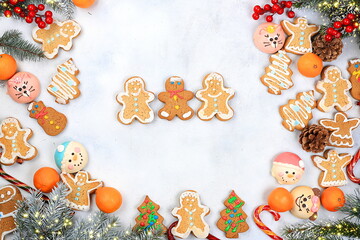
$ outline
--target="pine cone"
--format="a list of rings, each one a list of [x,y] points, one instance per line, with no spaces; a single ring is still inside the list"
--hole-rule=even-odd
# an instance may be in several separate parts
[[[314,53],[320,57],[324,62],[330,62],[336,59],[342,52],[343,44],[341,38],[335,38],[331,41],[329,42],[325,40],[323,35],[319,34],[313,39],[312,43],[313,47],[313,53]]]
[[[318,153],[323,152],[328,143],[330,135],[330,131],[328,130],[324,127],[320,125],[313,124],[304,128],[302,132],[299,137],[299,141],[302,146],[303,149],[308,152]]]

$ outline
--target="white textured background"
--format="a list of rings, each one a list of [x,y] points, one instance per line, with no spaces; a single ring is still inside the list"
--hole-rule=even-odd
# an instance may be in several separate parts
[[[244,209],[248,215],[249,231],[241,235],[241,239],[268,239],[255,225],[251,216],[256,206],[267,203],[267,197],[271,190],[280,186],[270,174],[272,158],[282,151],[291,151],[301,156],[306,164],[306,173],[298,185],[318,186],[317,179],[320,171],[311,164],[310,154],[305,153],[297,142],[299,132],[291,133],[282,127],[278,108],[299,92],[314,89],[315,79],[308,79],[299,75],[293,63],[295,86],[280,96],[270,95],[259,79],[268,63],[268,55],[257,51],[252,42],[252,34],[259,23],[251,19],[252,7],[258,2],[264,5],[265,1],[215,0],[116,0],[109,1],[99,0],[91,9],[77,9],[76,18],[83,28],[81,34],[74,42],[74,48],[69,52],[61,51],[56,59],[37,63],[19,62],[19,70],[33,72],[42,82],[42,93],[38,99],[66,114],[69,122],[65,131],[57,137],[48,137],[34,119],[29,118],[25,105],[15,103],[7,96],[4,87],[0,88],[0,120],[10,116],[18,118],[23,126],[33,129],[34,133],[31,143],[39,149],[39,157],[29,162],[4,168],[11,174],[28,183],[32,183],[32,176],[37,169],[44,166],[56,167],[53,158],[55,147],[64,141],[75,140],[84,144],[89,151],[90,162],[86,169],[95,178],[102,179],[106,185],[117,188],[123,194],[123,205],[117,213],[126,227],[132,225],[138,213],[136,208],[147,194],[161,206],[160,212],[165,218],[165,224],[169,225],[175,220],[170,213],[173,208],[179,205],[178,197],[183,190],[193,189],[199,191],[203,203],[211,208],[211,213],[206,219],[210,225],[212,234],[224,239],[224,235],[215,225],[224,201],[233,188],[246,203]],[[236,89],[236,97],[230,101],[236,116],[226,123],[215,119],[206,123],[195,117],[188,121],[174,120],[170,122],[157,118],[150,125],[143,125],[137,122],[129,126],[121,125],[115,117],[121,106],[115,101],[116,94],[123,89],[123,82],[134,74],[145,78],[148,90],[158,93],[164,90],[164,80],[173,75],[184,77],[186,89],[194,91],[200,89],[203,77],[214,70],[225,76],[226,86]],[[58,65],[69,58],[73,58],[80,70],[81,97],[64,106],[54,103],[54,97],[47,93],[46,88]],[[335,64],[343,70],[344,76],[348,77],[346,70],[348,59],[360,56],[357,45],[346,39],[344,52]],[[278,233],[286,222],[302,222],[288,213],[282,213],[280,222],[275,223],[269,214],[264,213],[261,218]],[[2,18],[0,32],[12,28],[20,28],[30,41],[32,26],[9,19]],[[354,154],[360,145],[359,128],[354,133],[357,142],[353,149],[345,149],[339,151]],[[313,123],[323,117],[332,118],[332,113],[325,114],[315,109]],[[307,16],[315,23],[322,23],[321,19],[307,11],[297,15]],[[322,209],[319,215],[323,217],[337,218],[340,214],[328,212]],[[342,189],[351,194],[357,185],[350,183]],[[359,116],[359,106],[348,112],[349,116]],[[191,100],[191,106],[196,110],[200,105],[199,100]],[[157,100],[150,105],[158,111],[162,104]],[[298,56],[291,55],[295,63]],[[4,180],[0,180],[1,185],[7,184]],[[356,169],[360,176],[360,168]]]

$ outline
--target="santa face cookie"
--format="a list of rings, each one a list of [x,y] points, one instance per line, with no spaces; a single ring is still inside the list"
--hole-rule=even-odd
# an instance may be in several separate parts
[[[301,158],[297,155],[293,153],[288,152],[284,152],[284,153],[279,154],[275,159],[272,166],[272,172],[271,170],[272,175],[277,181],[280,184],[284,184],[288,185],[297,183],[302,177],[303,174],[305,169],[304,167],[304,163]]]
[[[182,78],[175,76],[173,76],[166,81],[165,86],[166,92],[162,92],[158,95],[158,99],[166,105],[158,111],[158,116],[163,119],[172,120],[176,115],[182,120],[187,120],[192,118],[194,114],[193,109],[189,107],[187,102],[193,98],[194,94],[190,91],[184,90],[184,82]]]
[[[75,173],[81,170],[87,165],[88,161],[88,154],[84,146],[80,143],[73,141],[67,141],[58,146],[55,153],[55,156],[54,156],[56,164],[61,171],[61,172],[66,173]]]
[[[209,208],[205,206],[200,203],[200,197],[198,193],[194,191],[190,190],[182,193],[180,197],[180,208],[173,208],[172,214],[178,219],[178,223],[171,231],[174,236],[181,238],[187,238],[191,232],[198,238],[206,238],[209,234],[210,229],[208,224],[205,222],[204,217],[209,214],[210,210]]]
[[[131,124],[136,118],[140,123],[146,124],[152,122],[154,118],[154,111],[150,108],[149,103],[153,101],[155,97],[153,93],[146,90],[145,87],[145,83],[143,79],[139,77],[132,77],[126,81],[124,86],[125,92],[119,93],[116,98],[119,103],[123,105],[122,110],[118,114],[118,120],[122,123],[126,125]]]
[[[285,41],[285,34],[281,26],[277,24],[273,23],[261,23],[257,28],[254,34],[253,39],[256,47],[261,51],[265,53],[271,53],[269,54],[275,53],[280,50],[283,46]]]
[[[353,98],[357,99],[355,100],[360,100],[360,59],[354,59],[349,61],[349,65],[348,69],[347,69],[350,75],[350,79],[349,79],[352,85],[350,92]]]
[[[27,103],[31,102],[39,96],[40,92],[40,83],[37,77],[30,73],[26,72],[17,72],[7,83],[7,92],[10,97],[15,101],[18,103]]]
[[[25,160],[30,160],[36,157],[37,153],[37,149],[28,142],[32,135],[32,129],[23,129],[20,124],[18,120],[14,118],[7,118],[1,122],[0,127],[0,149],[2,150],[0,159],[0,163],[6,165],[11,165],[17,162],[21,163]]]
[[[317,188],[312,188],[305,186],[300,186],[295,188],[291,191],[291,195],[292,195],[295,201],[294,207],[290,210],[293,215],[299,218],[304,219],[308,219],[313,221],[317,219],[317,213],[319,210],[321,205],[320,200],[321,193],[319,189]]]
[[[339,111],[343,111],[344,112],[350,109],[352,105],[351,99],[348,92],[351,88],[351,84],[349,80],[345,79],[341,76],[341,72],[339,68],[335,66],[331,66],[324,69],[322,76],[322,80],[316,84],[316,90],[324,95],[322,97],[319,101],[317,105],[318,109],[324,112],[329,112],[334,108]]]
[[[286,40],[284,50],[292,53],[301,55],[307,53],[312,52],[312,43],[311,39],[315,34],[319,32],[320,27],[316,25],[309,24],[307,19],[302,17],[295,19],[294,24],[284,19],[281,23],[281,25],[286,34],[290,36]]]
[[[317,167],[322,171],[319,177],[319,185],[324,188],[329,187],[333,187],[333,186],[337,187],[342,186],[347,184],[347,179],[345,171],[345,167],[349,164],[352,158],[351,154],[339,154],[334,150],[329,150],[324,153],[324,157],[320,156],[312,156],[313,163]]]
[[[209,73],[204,79],[203,82],[203,89],[196,92],[196,96],[199,100],[203,102],[202,105],[198,111],[197,114],[200,119],[205,121],[209,121],[215,116],[220,120],[225,121],[229,120],[233,117],[234,113],[233,109],[229,105],[229,100],[233,98],[235,94],[234,89],[224,87],[224,80],[223,76],[218,73]]]
[[[60,48],[62,48],[67,51],[71,49],[73,44],[72,42],[73,38],[77,37],[81,31],[81,27],[76,21],[72,20],[68,20],[61,22],[55,21],[43,29],[36,27],[33,29],[32,36],[35,41],[41,43],[44,54],[47,58],[52,59],[56,57]]]
[[[15,217],[17,202],[23,199],[20,191],[13,185],[6,185],[8,186],[1,187],[0,190],[0,240],[4,239],[6,235],[16,230]]]

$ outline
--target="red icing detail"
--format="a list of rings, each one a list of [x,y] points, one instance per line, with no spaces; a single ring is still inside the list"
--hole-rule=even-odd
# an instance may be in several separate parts
[[[235,192],[233,192],[235,191],[231,192],[231,196],[235,196]]]
[[[229,209],[233,210],[235,208],[231,205],[230,204]]]
[[[148,208],[147,213],[151,213],[151,209],[150,211]]]
[[[146,223],[142,222],[141,221],[140,226],[144,227],[146,225],[144,224]]]
[[[235,203],[236,204],[240,204],[240,200],[236,200]]]
[[[228,218],[225,216],[222,217],[223,220],[227,220]]]
[[[231,224],[232,227],[236,227],[236,224],[232,223],[234,224]]]
[[[143,215],[143,219],[147,219],[147,216],[145,215]]]
[[[150,201],[146,199],[145,202],[146,204]]]

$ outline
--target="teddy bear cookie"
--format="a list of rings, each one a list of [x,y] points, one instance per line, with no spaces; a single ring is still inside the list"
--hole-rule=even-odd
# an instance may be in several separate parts
[[[334,119],[323,119],[319,121],[319,124],[326,128],[331,132],[329,140],[330,146],[348,148],[350,148],[354,146],[354,140],[352,134],[352,130],[356,129],[359,125],[360,123],[360,119],[358,118],[352,118],[348,119],[346,114],[342,112],[338,112],[337,114],[336,112]]]
[[[301,219],[308,219],[313,221],[317,219],[318,214],[316,213],[320,210],[321,204],[320,199],[321,193],[320,189],[316,188],[311,188],[307,186],[297,186],[299,187],[295,187],[291,192],[291,196],[292,195],[295,202],[293,207],[290,211],[293,215]]]
[[[215,115],[219,120],[225,121],[229,120],[233,117],[234,113],[233,109],[229,105],[229,100],[233,98],[235,94],[233,89],[224,87],[224,80],[223,76],[218,73],[214,72],[207,75],[204,79],[202,84],[204,88],[196,92],[196,96],[199,100],[203,102],[200,108],[197,113],[198,116],[201,120],[208,121],[212,119]]]
[[[194,95],[191,91],[184,90],[184,83],[183,79],[177,76],[173,76],[166,80],[165,86],[166,92],[162,92],[158,95],[158,99],[166,105],[158,111],[158,116],[163,119],[172,120],[176,115],[182,120],[187,120],[192,118],[194,114],[193,109],[189,107],[187,102],[192,99],[193,99]]]
[[[280,50],[283,46],[286,38],[285,33],[280,25],[270,22],[272,23],[263,23],[258,26],[253,36],[253,39],[256,47],[261,51],[265,53],[269,53],[270,54],[275,53]]]
[[[90,194],[94,193],[97,189],[103,186],[103,182],[99,180],[95,179],[90,179],[90,174],[85,171],[79,171],[74,175],[67,173],[61,173],[60,175],[63,182],[65,183],[69,190],[67,195],[65,199],[67,203],[67,206],[75,210],[82,211],[88,211],[90,208]]]
[[[201,204],[199,194],[195,191],[189,190],[182,193],[180,197],[180,207],[172,209],[172,213],[178,220],[178,224],[170,232],[175,236],[181,238],[187,238],[191,232],[198,238],[206,238],[209,234],[210,230],[209,225],[205,222],[204,217],[210,213],[210,209],[208,207]]]
[[[12,78],[7,81],[7,92],[8,94],[15,102],[20,103],[27,103],[31,102],[37,98],[39,96],[40,92],[40,83],[37,77],[30,73],[26,72],[17,72]]]
[[[33,102],[28,106],[29,116],[32,118],[37,119],[38,124],[41,126],[46,133],[47,134],[51,136],[55,136],[59,134],[63,131],[67,124],[67,119],[65,115],[61,113],[50,107],[46,107],[42,101],[38,101],[40,102]]]
[[[35,41],[41,43],[44,54],[48,59],[52,59],[56,57],[60,48],[62,48],[67,51],[71,49],[73,44],[72,42],[73,38],[77,37],[81,31],[81,27],[76,21],[72,20],[68,20],[61,22],[55,21],[43,29],[38,28],[40,27],[35,27],[32,32],[32,36]]]
[[[274,159],[271,172],[272,176],[276,179],[279,184],[284,184],[289,185],[297,183],[302,177],[305,171],[304,162],[299,156],[293,153],[289,152],[285,152],[280,154]]]
[[[349,61],[348,71],[350,75],[350,79],[349,79],[352,85],[352,89],[351,87],[350,93],[354,99],[355,98],[356,100],[360,100],[360,59],[354,59]]]
[[[88,161],[88,154],[85,148],[81,143],[73,141],[67,141],[58,146],[57,146],[54,157],[55,158],[55,162],[57,166],[61,171],[63,173],[75,173],[83,169],[87,165]]]
[[[315,34],[319,32],[320,28],[318,25],[308,24],[308,19],[301,17],[294,20],[294,24],[286,20],[281,21],[281,25],[286,34],[290,36],[286,40],[284,50],[288,52],[300,55],[307,53],[312,52],[312,43],[311,39]]]
[[[23,199],[21,193],[18,188],[13,185],[6,185],[8,186],[1,187],[0,190],[0,240],[4,239],[6,235],[16,230],[15,215],[17,208],[17,202],[22,200]]]
[[[349,154],[343,153],[339,154],[334,150],[329,150],[324,153],[324,157],[320,156],[312,156],[313,163],[317,167],[322,171],[319,177],[319,185],[324,188],[329,187],[335,186],[336,187],[343,186],[347,184],[347,179],[346,174],[344,169],[350,162],[353,157]]]
[[[261,80],[264,85],[268,87],[268,92],[276,95],[280,95],[282,90],[286,90],[291,88],[293,86],[292,77],[293,71],[289,68],[292,61],[286,53],[285,51],[281,50],[279,52],[270,56],[270,61],[271,63],[265,70],[266,73],[261,77]]]
[[[145,83],[143,79],[137,76],[129,79],[125,82],[124,88],[125,92],[119,93],[115,99],[124,106],[118,114],[118,119],[122,124],[128,125],[132,123],[136,118],[140,122],[144,124],[151,123],[154,119],[154,111],[150,108],[149,103],[155,99],[155,95],[151,92],[145,89]]]
[[[47,89],[48,92],[56,98],[55,101],[60,104],[68,104],[70,100],[76,99],[80,96],[80,92],[79,87],[80,82],[76,76],[79,74],[79,70],[75,64],[72,58],[71,58],[65,62],[57,67],[57,74],[53,77],[51,82]]]
[[[296,99],[292,99],[288,101],[288,104],[281,106],[279,111],[282,118],[283,119],[282,124],[286,129],[290,131],[294,131],[294,129],[300,130],[304,129],[312,118],[312,111],[316,106],[316,102],[314,96],[314,91],[310,91],[306,92],[301,92],[297,94]]]
[[[32,129],[23,129],[20,124],[20,122],[16,119],[11,117],[2,121],[0,125],[0,148],[2,151],[0,159],[0,163],[6,165],[11,165],[16,162],[21,163],[25,160],[31,160],[37,156],[37,149],[28,142],[32,135]]]
[[[351,99],[348,93],[352,86],[349,80],[345,79],[341,76],[341,72],[339,68],[335,66],[329,66],[324,69],[322,75],[322,80],[316,84],[316,90],[323,94],[322,98],[318,101],[317,108],[324,112],[329,112],[332,108],[336,108],[336,110],[345,112],[351,108],[352,104]]]

